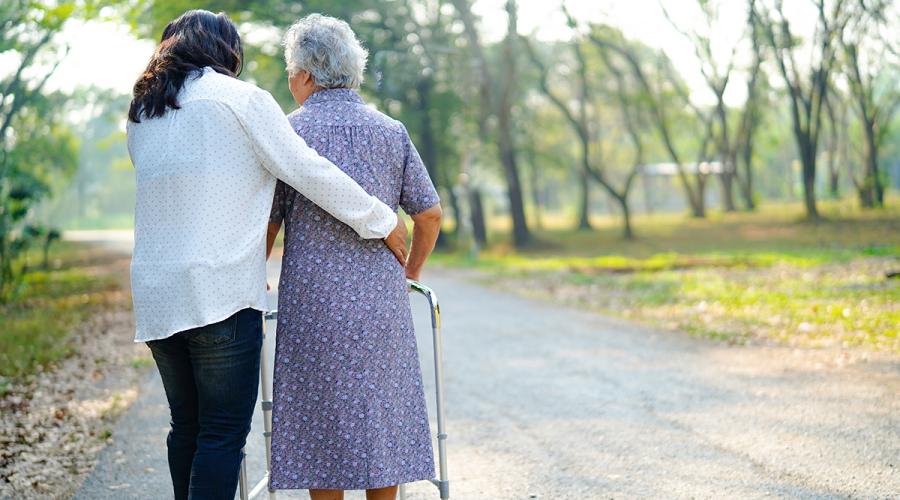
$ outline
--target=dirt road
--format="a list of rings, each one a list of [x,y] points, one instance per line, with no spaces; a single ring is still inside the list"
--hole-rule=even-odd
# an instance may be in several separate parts
[[[424,279],[438,291],[444,313],[444,337],[451,490],[455,499],[731,498],[881,498],[900,497],[900,362],[895,358],[759,347],[731,347],[670,332],[660,332],[596,315],[525,299],[479,285],[451,270],[434,270]],[[161,385],[155,372],[148,377],[137,403],[120,421],[114,435],[115,443],[104,451],[99,464],[75,498],[166,498],[170,496],[165,459],[166,407]],[[424,298],[414,299],[426,383],[431,391],[430,332]],[[251,478],[261,475],[263,458],[258,418],[248,448]],[[438,498],[431,484],[410,485],[411,499]],[[296,492],[278,497],[309,498]],[[277,277],[277,265],[269,273]]]

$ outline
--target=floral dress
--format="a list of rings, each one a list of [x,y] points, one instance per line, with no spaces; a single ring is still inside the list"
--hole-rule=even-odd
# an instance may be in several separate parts
[[[431,478],[434,474],[433,452],[404,270],[381,240],[365,240],[290,187],[278,181],[270,222],[284,222],[285,244],[279,288],[279,313],[275,364],[271,487],[278,489],[368,489]],[[394,208],[401,207],[411,215],[436,205],[439,199],[425,167],[402,124],[366,106],[357,93],[347,89],[330,89],[313,93],[301,108],[288,116],[295,130],[316,151],[333,162],[370,193]]]

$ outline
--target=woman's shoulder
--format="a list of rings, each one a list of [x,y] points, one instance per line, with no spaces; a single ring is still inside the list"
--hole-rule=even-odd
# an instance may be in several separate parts
[[[240,108],[241,110],[257,99],[272,97],[268,92],[251,83],[227,75],[221,74],[208,67],[203,69],[201,74],[193,78],[185,85],[184,94],[180,100],[186,102],[197,100],[215,101],[233,108]]]
[[[407,136],[406,128],[401,122],[367,104],[359,103],[338,103],[327,106],[302,106],[289,113],[287,117],[295,131],[299,132],[312,130],[319,127],[350,126],[370,127],[379,128],[396,135]]]
[[[393,130],[399,130],[403,129],[402,123],[380,110],[374,105],[370,103],[360,101],[358,102],[349,103],[348,111],[352,114],[356,115],[362,124],[367,125],[381,127]]]
[[[408,137],[407,130],[403,123],[370,105],[358,105],[357,108],[359,114],[358,119],[358,124],[362,126],[374,127],[383,131],[394,141],[405,141]]]
[[[380,125],[396,133],[405,133],[406,130],[403,124],[399,121],[373,107],[365,106],[368,111],[374,119],[378,121]]]

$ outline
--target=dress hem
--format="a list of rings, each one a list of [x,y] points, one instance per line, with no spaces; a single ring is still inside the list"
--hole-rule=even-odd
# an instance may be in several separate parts
[[[324,486],[320,483],[294,483],[287,485],[279,485],[276,490],[298,490],[321,489],[357,490],[374,489],[422,481],[429,481],[435,477],[433,473],[425,477],[418,475],[385,481],[376,481],[366,485],[354,484],[349,486],[329,484]],[[271,480],[269,485],[271,488]]]

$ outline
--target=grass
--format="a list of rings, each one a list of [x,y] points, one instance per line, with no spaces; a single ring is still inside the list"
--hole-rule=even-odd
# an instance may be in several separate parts
[[[63,224],[64,229],[73,229],[78,230],[82,229],[93,230],[118,229],[131,229],[134,225],[134,219],[132,213],[122,214],[111,214],[105,213],[75,218]]]
[[[657,254],[675,251],[686,254],[718,252],[770,252],[785,254],[815,250],[833,253],[855,253],[869,249],[874,252],[896,252],[900,246],[900,195],[887,199],[888,209],[859,211],[854,200],[820,202],[821,222],[806,221],[799,204],[765,204],[753,213],[734,213],[710,212],[706,219],[695,219],[679,213],[640,215],[632,217],[637,240],[627,241],[622,239],[619,218],[610,216],[592,217],[595,231],[578,231],[570,229],[572,222],[571,217],[553,215],[544,217],[545,229],[533,230],[537,242],[525,253],[529,256],[569,256],[625,255],[644,258]],[[491,254],[502,255],[514,253],[508,242],[508,234],[502,229],[509,225],[505,218],[489,221],[499,231],[491,236]]]
[[[502,239],[474,261],[452,254],[437,255],[434,260],[445,265],[474,267],[487,272],[492,283],[517,285],[513,289],[571,304],[737,344],[761,340],[807,346],[847,346],[900,353],[900,280],[885,278],[887,271],[900,271],[900,200],[891,199],[886,210],[858,211],[851,201],[822,203],[823,221],[804,221],[799,205],[765,206],[755,213],[713,214],[705,221],[678,215],[657,215],[636,217],[637,241],[622,241],[613,219],[598,219],[595,231],[581,232],[555,227],[535,232],[540,242],[524,252],[514,252]]]
[[[69,332],[98,309],[124,303],[122,295],[121,269],[109,265],[108,256],[93,248],[66,242],[54,244],[50,257],[51,264],[49,270],[33,270],[25,276],[22,290],[12,302],[0,305],[0,322],[4,326],[0,332],[0,386],[5,379],[24,377],[33,373],[72,353],[73,347],[67,338]],[[30,262],[40,262],[39,255],[29,255]]]

